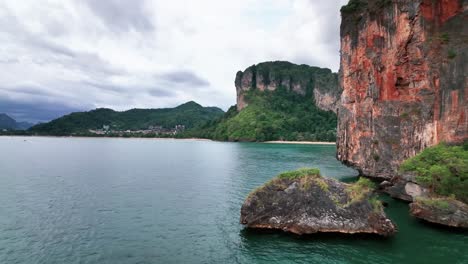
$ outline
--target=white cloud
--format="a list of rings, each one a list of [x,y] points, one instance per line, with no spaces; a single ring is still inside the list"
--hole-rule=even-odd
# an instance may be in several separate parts
[[[22,0],[4,0],[0,5],[0,42],[0,97],[23,102],[57,104],[69,109],[87,109],[95,107],[109,107],[120,110],[137,107],[152,108],[175,106],[189,100],[194,100],[204,105],[216,105],[225,109],[235,103],[234,77],[236,72],[256,63],[271,60],[284,60],[330,68],[337,71],[339,61],[339,9],[347,0],[316,1],[312,0],[244,0],[235,1],[201,0],[194,1],[178,0],[167,1],[155,0],[124,1],[118,0],[74,0]],[[6,108],[0,106],[0,112],[9,112]]]

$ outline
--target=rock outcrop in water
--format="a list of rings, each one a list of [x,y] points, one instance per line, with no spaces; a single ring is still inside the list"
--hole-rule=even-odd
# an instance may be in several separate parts
[[[415,175],[410,173],[405,173],[393,178],[391,185],[383,189],[391,196],[391,197],[410,202],[410,214],[415,217],[425,221],[451,227],[468,228],[468,205],[452,198],[439,196],[431,192],[429,189],[422,186],[415,181]]]
[[[462,202],[453,199],[447,198],[416,198],[414,202],[410,204],[410,211],[411,215],[429,222],[443,225],[453,227],[464,228],[468,228],[468,205]]]
[[[282,174],[250,194],[241,208],[241,223],[249,228],[260,229],[276,229],[301,235],[322,232],[345,233],[349,234],[360,233],[374,234],[389,236],[396,232],[396,226],[386,217],[381,204],[372,194],[369,181],[363,178],[356,184],[345,184],[332,179],[322,178],[317,170],[303,170]]]
[[[430,195],[430,190],[421,186],[416,180],[414,173],[401,173],[394,177],[384,189],[384,191],[390,195],[391,197],[405,201],[412,202],[418,197],[426,197]]]
[[[453,227],[462,227],[466,228],[468,225],[468,196],[468,142],[461,146],[441,144],[437,146],[427,148],[420,153],[402,163],[400,167],[399,172],[390,182],[386,181],[382,182],[379,186],[386,192],[395,198],[411,202],[410,206],[412,215],[423,220]]]
[[[281,61],[266,62],[251,66],[243,71],[239,71],[236,76],[235,83],[237,94],[237,110],[240,111],[248,105],[245,95],[246,92],[255,89],[261,91],[274,91],[282,87],[289,91],[305,96],[313,97],[316,105],[323,110],[336,112],[341,90],[338,79],[338,74],[333,72],[329,69],[307,66],[309,65],[297,65],[289,62]]]
[[[443,142],[460,142],[468,138],[468,0],[351,0],[349,4],[342,8],[341,41],[341,59],[340,80],[343,91],[338,112],[337,157],[346,164],[353,166],[366,176],[389,179],[394,175],[401,161],[413,156],[425,148]]]

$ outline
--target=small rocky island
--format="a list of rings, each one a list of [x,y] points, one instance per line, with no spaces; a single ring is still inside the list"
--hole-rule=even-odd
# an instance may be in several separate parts
[[[248,228],[259,229],[275,229],[301,235],[322,232],[342,233],[351,234],[359,233],[368,234],[376,234],[384,236],[390,236],[396,232],[396,226],[385,214],[381,203],[373,194],[373,183],[364,177],[354,184],[348,184],[332,179],[321,177],[319,169],[300,169],[300,170],[283,173],[261,187],[255,190],[248,196],[241,209],[241,223]]]
[[[413,216],[424,220],[428,222],[458,228],[468,228],[468,205],[462,202],[455,199],[448,197],[430,198],[426,198],[418,197],[414,202],[410,204],[410,212]]]

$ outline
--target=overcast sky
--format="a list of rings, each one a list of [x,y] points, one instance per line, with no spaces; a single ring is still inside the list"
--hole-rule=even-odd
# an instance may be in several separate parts
[[[20,121],[46,121],[71,112],[106,107],[121,110],[136,108],[152,108],[171,107],[193,100],[205,106],[219,106],[225,110],[235,103],[234,77],[237,71],[263,61],[282,60],[330,68],[337,72],[339,65],[339,41],[340,7],[348,0],[239,0],[235,1],[201,0],[1,0],[0,5],[0,112],[6,113]]]

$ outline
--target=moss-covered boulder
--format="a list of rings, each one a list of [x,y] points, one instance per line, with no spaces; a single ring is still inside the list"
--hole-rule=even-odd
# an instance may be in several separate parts
[[[452,198],[448,197],[440,197],[424,198],[420,197],[416,198],[414,202],[410,204],[410,211],[411,215],[429,222],[452,227],[464,228],[468,228],[468,205],[462,202]]]
[[[263,229],[275,229],[302,235],[320,232],[346,233],[350,234],[359,233],[376,234],[386,236],[394,234],[397,226],[384,214],[382,203],[373,195],[373,183],[364,178],[353,184],[347,184],[331,179],[322,177],[318,169],[301,169],[296,171],[288,172],[281,174],[264,185],[255,190],[248,196],[241,209],[241,223],[248,228]]]

